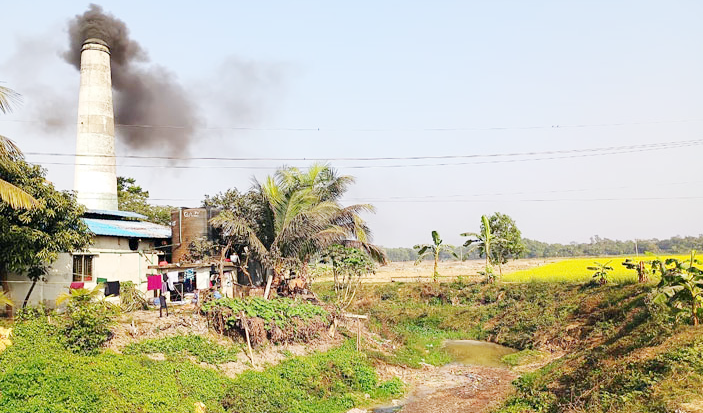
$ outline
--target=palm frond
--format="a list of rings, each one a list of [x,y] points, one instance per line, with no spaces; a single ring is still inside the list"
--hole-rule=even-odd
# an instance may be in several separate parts
[[[20,94],[9,88],[0,85],[0,112],[7,113],[11,112],[13,110],[12,106],[16,103],[20,103],[22,99]]]
[[[5,291],[0,291],[0,308],[6,306],[14,306],[14,303],[9,296]]]
[[[240,237],[252,250],[256,254],[261,258],[263,258],[267,255],[268,251],[249,224],[242,218],[237,216],[231,211],[224,211],[211,219],[210,222],[214,227],[221,229],[224,235],[228,237]]]
[[[11,208],[16,209],[32,209],[38,205],[38,201],[28,193],[6,181],[0,179],[0,199],[4,202],[10,205]]]
[[[0,135],[0,162],[7,160],[12,161],[22,159],[23,155],[21,151],[17,145],[13,141],[6,137]]]

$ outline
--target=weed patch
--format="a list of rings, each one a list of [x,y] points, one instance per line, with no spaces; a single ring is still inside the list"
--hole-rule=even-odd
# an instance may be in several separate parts
[[[212,364],[220,364],[237,360],[237,355],[240,351],[239,348],[220,345],[209,339],[198,335],[188,335],[184,336],[177,336],[146,340],[136,343],[132,343],[125,347],[123,354],[145,354],[162,353],[167,356],[176,357],[193,356],[200,362],[204,362]]]

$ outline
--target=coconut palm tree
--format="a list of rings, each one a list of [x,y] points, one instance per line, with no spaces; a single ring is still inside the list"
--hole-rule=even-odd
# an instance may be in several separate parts
[[[30,209],[37,205],[37,201],[28,193],[6,181],[0,178],[0,200],[10,205],[12,209],[17,209],[21,208]],[[18,147],[9,139],[0,134],[0,169],[6,169],[13,168],[13,163],[24,158]],[[20,96],[13,90],[0,85],[0,112],[5,113],[11,112],[13,103],[19,102]]]
[[[254,191],[259,192],[268,220],[253,226],[251,220],[230,210],[224,211],[210,221],[213,225],[221,229],[224,236],[246,245],[262,261],[273,270],[275,277],[280,277],[285,268],[307,263],[309,258],[333,244],[357,246],[367,251],[374,258],[385,264],[386,257],[382,249],[370,243],[370,231],[358,214],[362,211],[374,211],[372,206],[363,204],[344,207],[338,201],[353,178],[346,176],[338,176],[332,168],[324,164],[315,164],[304,172],[296,168],[283,168],[267,178],[263,183],[255,182]]]

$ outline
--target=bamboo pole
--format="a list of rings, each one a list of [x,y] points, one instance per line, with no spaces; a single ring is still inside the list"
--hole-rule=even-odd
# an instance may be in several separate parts
[[[248,327],[246,321],[244,317],[244,313],[242,310],[240,317],[241,322],[244,328],[250,358],[253,366],[255,365],[251,343]]]

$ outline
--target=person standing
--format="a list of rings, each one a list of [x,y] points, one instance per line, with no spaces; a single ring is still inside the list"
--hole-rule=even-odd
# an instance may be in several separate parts
[[[162,316],[163,310],[165,309],[167,318],[169,316],[168,309],[166,301],[166,293],[168,290],[168,277],[165,273],[162,276],[162,282],[160,295],[159,300],[160,308],[159,306],[160,319]]]

